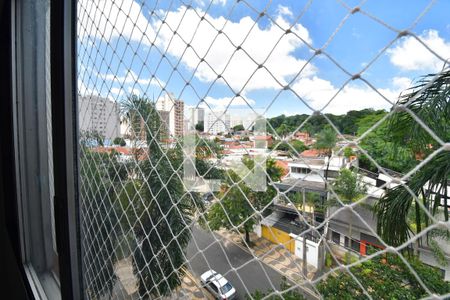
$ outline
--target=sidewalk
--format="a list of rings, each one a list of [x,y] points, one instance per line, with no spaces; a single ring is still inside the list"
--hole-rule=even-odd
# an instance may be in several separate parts
[[[136,277],[133,273],[131,258],[126,258],[117,262],[115,266],[115,272],[120,285],[120,299],[136,299],[137,297],[138,282]],[[211,294],[206,289],[202,288],[200,282],[188,271],[186,271],[181,284],[173,293],[172,296],[164,297],[164,299],[195,299],[193,300],[205,299],[212,300],[213,298]]]
[[[251,248],[248,248],[244,241],[244,237],[240,234],[223,229],[216,232],[224,238],[231,241],[245,250],[256,256],[259,260],[268,265],[291,280],[298,283],[304,281],[303,270],[302,271],[303,261],[294,255],[282,245],[277,245],[263,238],[258,237],[254,232],[250,233],[250,239],[252,243]],[[310,281],[313,279],[317,270],[309,264],[307,268],[308,272],[307,277]]]

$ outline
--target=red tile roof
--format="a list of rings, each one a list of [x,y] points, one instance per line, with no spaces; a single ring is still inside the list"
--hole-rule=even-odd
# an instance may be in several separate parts
[[[257,140],[272,140],[272,136],[255,136],[254,139]]]
[[[289,170],[288,162],[280,160],[276,160],[276,166],[282,169],[282,178],[283,178],[288,174]]]
[[[306,157],[318,157],[322,152],[320,150],[314,149],[310,149],[303,151],[301,154],[301,156]]]

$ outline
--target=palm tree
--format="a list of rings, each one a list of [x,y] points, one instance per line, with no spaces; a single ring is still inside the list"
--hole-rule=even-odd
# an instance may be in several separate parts
[[[332,154],[332,150],[336,145],[337,138],[336,137],[336,133],[331,127],[327,127],[320,131],[317,135],[317,140],[314,146],[317,149],[324,151],[328,159],[326,168],[325,173],[325,187],[326,187],[328,179],[328,174],[329,166]]]
[[[411,176],[406,184],[410,190],[400,185],[388,191],[379,201],[376,206],[376,213],[378,217],[378,231],[386,243],[395,246],[402,244],[408,240],[413,231],[408,224],[408,213],[413,203],[416,210],[415,216],[416,228],[416,234],[422,230],[422,217],[426,227],[429,223],[429,219],[426,215],[421,217],[419,201],[433,215],[437,214],[440,206],[445,207],[442,211],[444,219],[448,222],[448,198],[447,193],[450,171],[450,152],[444,150],[431,157],[426,164]],[[450,141],[450,69],[448,68],[436,75],[432,74],[425,76],[413,87],[408,90],[399,100],[397,105],[404,106],[410,111],[440,139],[444,142]],[[411,145],[414,152],[425,158],[442,146],[407,110],[397,110],[388,121],[392,140],[396,145]]]
[[[199,198],[185,190],[181,177],[180,171],[183,160],[183,155],[180,147],[163,151],[160,145],[161,129],[161,120],[153,102],[146,98],[130,95],[122,103],[123,116],[129,124],[132,137],[137,140],[145,139],[148,146],[148,154],[135,161],[138,170],[124,185],[124,189],[118,195],[118,213],[131,226],[133,236],[137,245],[132,254],[133,267],[139,281],[138,286],[139,297],[160,297],[168,295],[181,284],[185,263],[185,253],[191,234],[188,228],[192,223],[197,209],[203,212],[203,205]]]
[[[163,130],[164,130],[161,125],[161,119],[154,103],[145,97],[140,97],[134,94],[131,94],[124,99],[121,104],[121,108],[123,117],[126,120],[130,127],[131,139],[137,144],[138,141],[145,139],[147,142],[149,150],[154,155],[158,153],[160,148],[158,144]]]

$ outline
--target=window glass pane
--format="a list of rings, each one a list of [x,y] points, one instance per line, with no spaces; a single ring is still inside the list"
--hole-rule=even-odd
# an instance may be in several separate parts
[[[373,233],[373,239],[381,242],[380,223],[388,228],[390,242],[405,245],[417,241],[399,229],[412,227],[411,197],[401,202],[406,210],[395,216],[388,208],[377,213],[389,213],[389,218],[381,219],[372,212],[390,189],[380,190],[375,187],[380,178],[397,188],[412,178],[421,166],[418,158],[431,160],[434,154],[444,155],[448,138],[446,109],[442,109],[440,121],[433,123],[435,107],[447,107],[447,98],[431,103],[421,112],[421,102],[409,107],[403,97],[417,76],[442,71],[448,47],[447,19],[438,12],[431,13],[433,5],[449,8],[447,4],[432,4],[364,3],[354,7],[345,2],[283,1],[221,1],[78,0],[77,24],[78,102],[81,237],[85,291],[89,298],[193,298],[210,296],[200,284],[212,268],[223,275],[241,299],[253,297],[247,293],[277,291],[286,288],[283,277],[305,298],[327,298],[328,294],[318,287],[334,274],[340,274],[344,269],[323,266],[327,255],[340,256],[335,261],[346,261],[344,250],[365,251],[351,235],[359,237],[361,231]],[[340,299],[363,294],[379,299],[363,282],[338,285],[352,287],[350,295],[335,296]],[[406,46],[423,48],[425,60],[414,60],[404,54]],[[345,250],[329,242],[340,243],[340,233],[327,231],[332,227],[345,235]],[[445,75],[436,96],[448,90]],[[301,284],[305,279],[318,278],[309,288]],[[400,247],[390,253],[401,259]],[[429,209],[434,200],[430,199],[421,209]],[[421,37],[437,47],[425,47]],[[444,210],[439,209],[441,220],[446,220]],[[383,264],[378,257],[370,266]],[[427,234],[426,230],[416,228],[417,234]],[[428,297],[425,292],[409,298]],[[435,178],[427,173],[421,180]],[[432,27],[440,22],[440,32]],[[365,278],[359,274],[349,280]],[[400,17],[393,19],[391,9]],[[357,216],[348,212],[357,208]],[[395,222],[400,215],[402,226]]]

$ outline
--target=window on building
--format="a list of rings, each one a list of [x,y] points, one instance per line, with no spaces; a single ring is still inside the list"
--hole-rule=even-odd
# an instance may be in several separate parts
[[[307,174],[311,173],[311,169],[307,168],[297,167],[292,167],[291,169],[293,173],[302,174]]]
[[[338,232],[332,231],[332,241],[337,244],[339,245],[340,243],[340,234]]]

